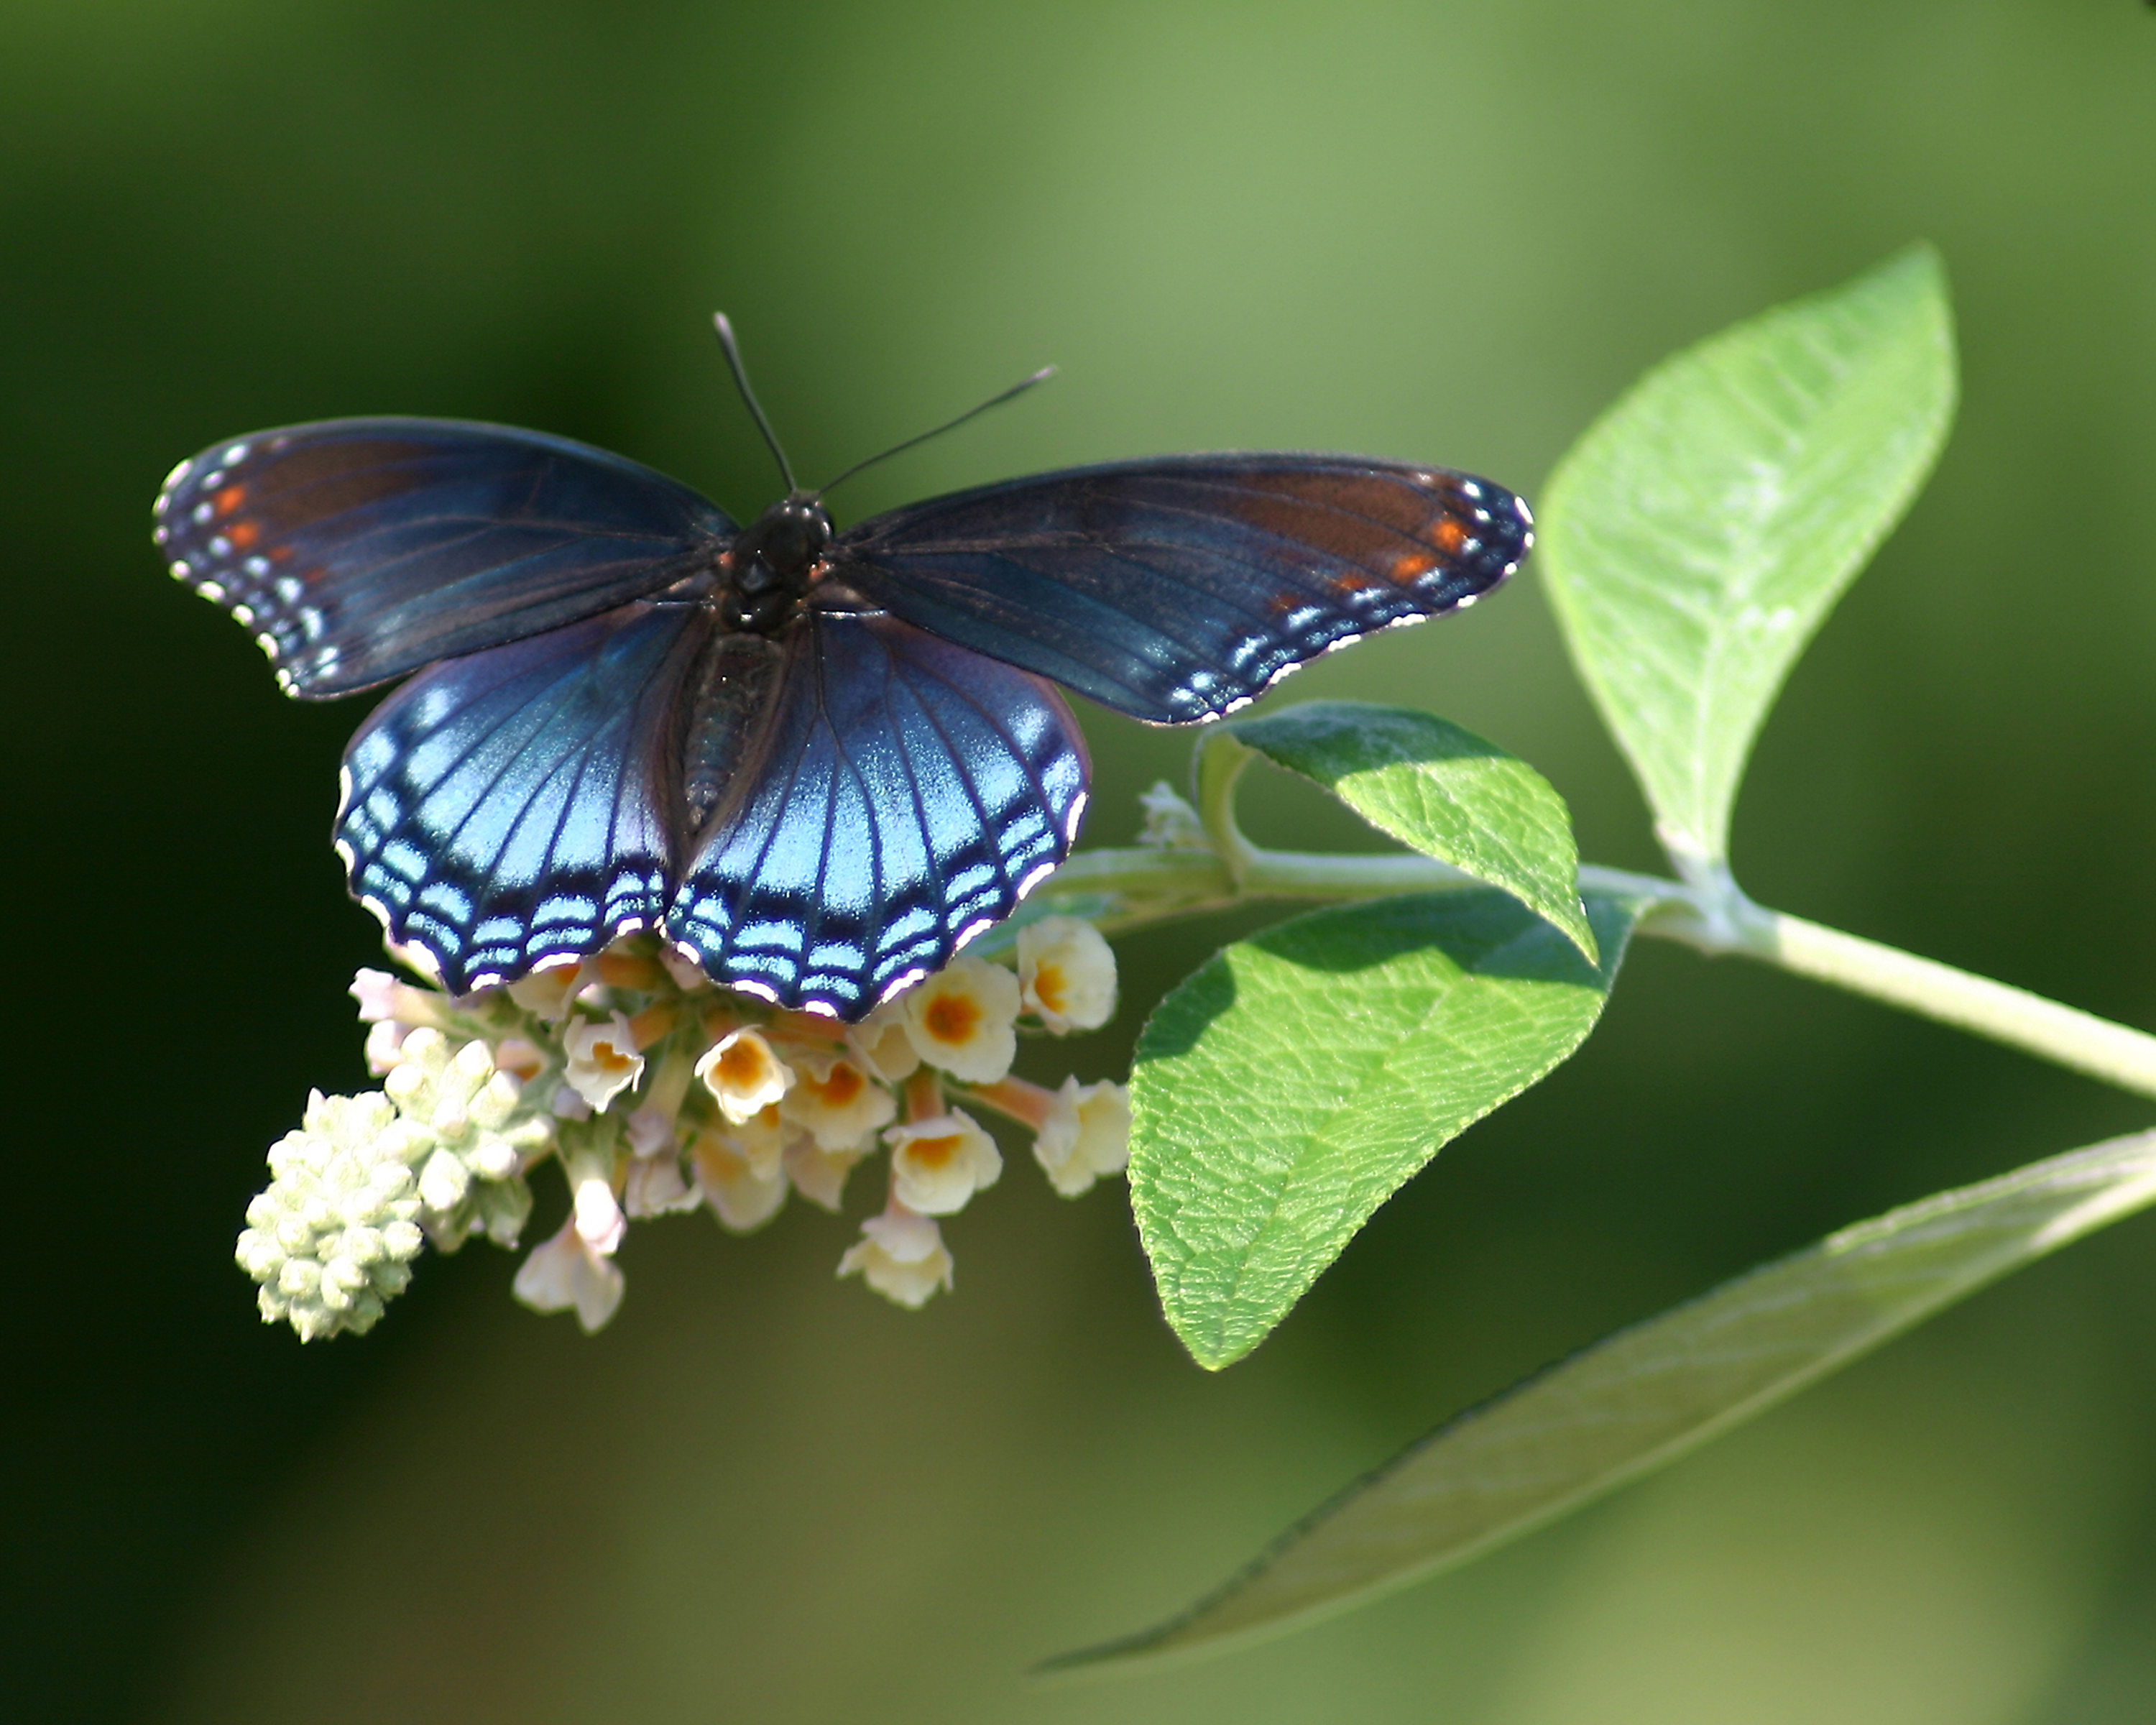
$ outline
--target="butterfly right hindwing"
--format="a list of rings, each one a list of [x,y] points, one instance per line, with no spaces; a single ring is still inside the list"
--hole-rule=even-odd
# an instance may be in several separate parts
[[[905,983],[942,967],[969,935],[1009,914],[1027,889],[1068,855],[1084,805],[1089,769],[1082,739],[1062,698],[1038,678],[944,642],[880,613],[808,608],[792,624],[769,732],[742,769],[747,788],[686,868],[668,925],[673,937],[698,949],[712,978],[793,1006],[810,1006],[857,1019]]]

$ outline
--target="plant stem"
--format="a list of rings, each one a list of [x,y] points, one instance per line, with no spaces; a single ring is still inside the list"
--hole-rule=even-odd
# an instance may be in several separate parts
[[[1714,952],[1735,952],[1930,1018],[2034,1055],[2142,1095],[2156,1096],[2156,1037],[2006,984],[1788,914],[1769,911],[1743,900],[1733,917],[1739,938],[1726,943],[1681,915],[1642,928]]]
[[[1681,942],[1705,952],[1748,957],[1954,1026],[2144,1096],[2156,1096],[2156,1037],[2001,983],[1752,903],[1719,869],[1688,882],[1588,865],[1578,870],[1582,889],[1645,901],[1639,933]],[[1213,775],[1200,772],[1200,816],[1216,846],[1227,839],[1227,854],[1202,849],[1096,850],[1075,857],[1042,888],[1043,898],[1088,898],[1109,932],[1260,898],[1343,900],[1471,887],[1479,883],[1450,865],[1412,854],[1327,854],[1274,851],[1251,845],[1233,825],[1228,802],[1240,762],[1215,747],[1201,759],[1219,763]]]

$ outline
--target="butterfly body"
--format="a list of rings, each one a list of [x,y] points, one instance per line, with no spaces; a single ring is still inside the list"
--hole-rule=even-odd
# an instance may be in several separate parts
[[[346,752],[336,840],[358,896],[408,956],[456,993],[511,979],[639,929],[660,929],[721,984],[855,1019],[999,919],[1070,853],[1086,801],[1085,742],[1056,683],[1149,722],[1188,723],[1234,711],[1299,663],[1368,632],[1466,606],[1512,571],[1531,541],[1523,504],[1468,475],[1353,457],[1194,455],[1049,474],[932,499],[838,531],[818,495],[794,490],[743,527],[689,488],[619,456],[541,434],[463,422],[372,418],[295,426],[217,445],[175,470],[157,504],[157,536],[173,574],[253,629],[292,695],[321,699],[408,677],[363,723]]]

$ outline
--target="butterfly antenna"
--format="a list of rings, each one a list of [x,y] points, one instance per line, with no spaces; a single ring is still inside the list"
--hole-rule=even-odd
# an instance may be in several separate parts
[[[740,393],[777,462],[789,494],[800,490],[787,457],[751,386],[730,321],[723,312],[714,312],[715,330]]]
[[[866,468],[953,429],[1023,393],[1055,375],[1057,368],[1050,364],[945,424],[906,440],[846,470],[814,495],[822,497]]]

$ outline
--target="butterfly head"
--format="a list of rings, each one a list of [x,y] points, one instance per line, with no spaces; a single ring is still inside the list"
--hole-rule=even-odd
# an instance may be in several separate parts
[[[726,623],[733,629],[767,634],[783,623],[810,586],[834,533],[829,516],[817,496],[796,491],[768,508],[731,544],[722,559],[721,608]]]

